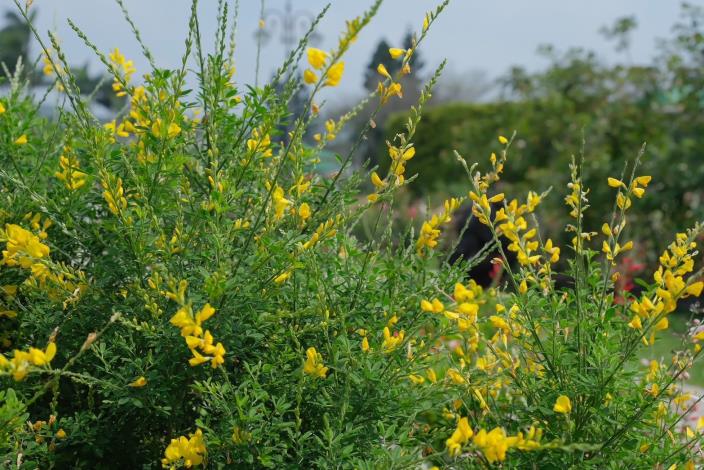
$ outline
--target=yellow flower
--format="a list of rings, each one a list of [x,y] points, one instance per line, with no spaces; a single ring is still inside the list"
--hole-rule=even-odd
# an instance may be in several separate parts
[[[33,365],[37,366],[41,366],[48,365],[54,357],[56,353],[56,345],[54,342],[50,342],[47,346],[45,351],[35,348],[29,348],[29,358]]]
[[[194,317],[190,305],[182,306],[170,320],[170,323],[181,329],[182,336],[195,336],[200,337],[203,333],[202,323],[211,317],[215,313],[215,309],[208,304],[206,304]]]
[[[321,354],[318,353],[314,347],[309,347],[306,351],[306,359],[304,363],[304,372],[312,377],[325,378],[328,370],[328,367],[323,366],[322,358]]]
[[[608,185],[613,188],[625,187],[625,184],[620,180],[610,177],[607,180]]]
[[[499,144],[506,145],[508,143],[508,139],[505,136],[501,135],[499,136],[498,137],[498,141],[501,143]]]
[[[274,208],[274,216],[275,220],[280,220],[284,215],[285,211],[292,203],[291,201],[285,198],[285,194],[284,189],[277,185],[274,190],[272,194],[272,204]]]
[[[627,210],[631,205],[631,199],[625,196],[624,195],[623,193],[619,192],[617,196],[617,205],[620,209]]]
[[[508,333],[510,332],[510,327],[508,323],[501,317],[493,315],[489,317],[489,320],[494,327]]]
[[[403,341],[406,333],[402,330],[398,334],[392,335],[387,325],[383,330],[383,334],[384,340],[382,346],[384,352],[390,352],[397,348]]]
[[[212,355],[211,366],[212,368],[216,368],[220,365],[224,364],[225,361],[224,356],[226,351],[222,343],[218,342],[215,346],[210,348],[207,352]]]
[[[376,172],[375,170],[371,175],[371,181],[374,186],[378,189],[382,189],[386,185]]]
[[[7,238],[6,250],[2,250],[2,262],[7,266],[16,266],[18,265],[24,269],[29,269],[34,265],[36,260],[48,257],[50,253],[50,248],[41,242],[39,238],[34,234],[18,225],[12,224],[7,224],[5,230]]]
[[[193,367],[204,363],[208,361],[210,358],[206,357],[201,354],[195,349],[191,349],[191,351],[194,357],[192,357],[189,361],[189,365]]]
[[[317,82],[318,78],[316,74],[311,70],[310,69],[306,69],[303,74],[303,79],[306,84],[314,84]]]
[[[167,134],[169,138],[172,138],[176,136],[181,133],[181,128],[175,123],[170,123],[167,129]]]
[[[489,463],[493,463],[497,461],[504,461],[506,457],[506,452],[516,439],[515,437],[508,437],[502,428],[497,427],[487,433],[483,428],[474,436],[473,442],[481,451]]]
[[[528,288],[526,280],[522,280],[519,286],[519,293],[524,294],[527,292]]]
[[[6,109],[2,102],[0,102],[0,114],[2,114],[6,112]]]
[[[316,48],[308,48],[307,52],[307,56],[309,64],[315,69],[320,69],[324,66],[329,54],[326,52]]]
[[[163,468],[176,468],[176,464],[181,464],[187,468],[200,465],[203,461],[203,456],[207,450],[202,436],[202,432],[199,428],[195,434],[191,434],[189,438],[181,436],[177,439],[172,439],[169,445],[166,449],[162,461]]]
[[[424,383],[425,382],[425,378],[419,375],[413,374],[412,374],[408,376],[408,377],[410,381],[417,385],[420,385]]]
[[[391,76],[388,71],[384,65],[385,64],[380,63],[377,67],[377,72],[381,75],[389,79],[391,79]]]
[[[139,388],[143,387],[147,384],[147,380],[144,376],[140,376],[135,380],[127,385],[130,387]]]
[[[67,434],[61,427],[56,433],[55,435],[57,439],[65,439],[67,436]]]
[[[64,155],[60,156],[59,166],[63,170],[54,174],[57,179],[64,182],[64,186],[71,191],[79,189],[85,185],[85,179],[87,175],[79,170],[80,164],[75,155],[72,154],[70,148],[65,147],[64,152],[68,157]]]
[[[129,133],[125,130],[125,122],[121,122],[120,124],[117,124],[116,119],[112,121],[107,123],[103,126],[106,130],[110,131],[111,135],[112,142],[116,142],[114,138],[116,136],[125,138],[129,137]],[[155,135],[157,135],[156,132],[155,130]]]
[[[635,178],[634,183],[635,185],[639,185],[645,187],[647,187],[650,182],[652,178],[651,176],[642,176]]]
[[[22,381],[27,376],[29,369],[32,365],[39,367],[44,366],[49,364],[55,355],[56,351],[56,346],[54,342],[50,342],[45,351],[35,348],[30,348],[27,352],[19,350],[13,350],[13,358],[8,360],[4,355],[0,354],[0,368],[9,371],[15,381]]]
[[[15,145],[23,145],[27,144],[28,140],[26,134],[22,134],[21,136],[17,138],[14,142]]]
[[[466,382],[466,380],[456,369],[452,368],[447,370],[447,375],[451,380],[453,383],[458,384],[462,384]]]
[[[304,221],[308,219],[311,215],[311,211],[310,207],[307,203],[303,202],[299,207],[298,214],[300,218]]]
[[[462,445],[467,443],[474,433],[469,425],[467,417],[463,417],[458,420],[457,427],[450,438],[446,440],[446,446],[450,455],[455,456],[459,455],[461,451]]]
[[[250,152],[260,152],[264,158],[268,158],[272,156],[273,152],[271,148],[271,139],[269,134],[262,131],[263,130],[255,129],[252,132],[251,138],[247,140],[246,144],[247,148]]]
[[[215,309],[207,302],[197,314],[195,318],[197,323],[200,325],[201,324],[208,319],[215,313]]]
[[[173,138],[181,133],[181,128],[177,124],[172,122],[165,127],[164,126],[161,119],[159,118],[154,121],[151,128],[152,134],[156,137],[164,137],[164,130],[168,138]]]
[[[394,48],[389,48],[389,53],[392,59],[396,60],[397,59],[406,53],[406,49]]]
[[[635,315],[631,321],[628,324],[629,327],[635,329],[641,330],[642,328],[642,324],[641,320],[639,316]]]
[[[704,288],[704,281],[700,281],[692,284],[685,289],[685,294],[690,295],[695,297],[699,297],[701,295],[702,291]]]
[[[426,372],[426,375],[431,383],[436,383],[437,381],[437,376],[435,372],[432,368],[428,368]]]
[[[551,239],[547,239],[543,249],[546,253],[550,255],[550,263],[558,263],[560,256],[560,251],[561,251],[559,247],[554,247]]]
[[[572,405],[569,397],[564,395],[560,395],[557,399],[554,405],[553,410],[558,413],[566,414],[570,413],[572,409]]]
[[[363,352],[369,352],[370,350],[370,346],[367,338],[366,336],[362,338],[361,344],[361,348]]]
[[[344,70],[344,62],[341,61],[331,66],[328,71],[327,78],[326,77],[325,85],[329,86],[334,87],[338,85],[342,77]]]
[[[666,330],[669,326],[669,322],[667,317],[662,317],[653,327],[655,331],[659,331]]]
[[[293,272],[289,270],[284,272],[280,274],[274,278],[274,283],[278,285],[282,284],[291,277],[292,273]]]
[[[423,311],[435,313],[442,313],[444,310],[444,305],[436,297],[432,301],[422,300],[420,306]]]

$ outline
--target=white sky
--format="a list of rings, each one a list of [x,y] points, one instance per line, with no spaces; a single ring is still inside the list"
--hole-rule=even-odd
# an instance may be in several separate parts
[[[601,26],[612,24],[617,17],[635,14],[639,24],[632,41],[631,56],[634,62],[647,62],[656,52],[656,38],[668,36],[672,25],[678,17],[680,2],[669,0],[453,0],[435,25],[421,51],[425,59],[427,72],[444,58],[448,58],[451,69],[459,73],[477,69],[486,70],[491,78],[502,74],[512,65],[522,65],[534,70],[545,64],[535,52],[540,44],[553,44],[560,48],[579,46],[593,49],[609,60],[618,56],[598,32]],[[91,53],[67,26],[66,18],[71,17],[104,52],[117,46],[136,63],[138,72],[147,71],[147,64],[114,0],[34,0],[39,14],[37,24],[40,31],[55,30],[59,36],[73,64],[96,63]],[[386,0],[372,24],[361,35],[346,58],[346,74],[337,93],[356,94],[361,90],[364,69],[378,40],[384,36],[390,43],[399,43],[408,27],[419,28],[425,11],[433,9],[438,2],[426,0]],[[183,52],[190,0],[123,0],[161,67],[176,67]],[[240,0],[239,48],[237,57],[239,82],[253,83],[256,48],[254,38],[260,7],[260,0]],[[319,47],[332,48],[347,19],[359,15],[372,0],[331,0],[332,5],[319,30],[323,40]],[[214,35],[216,0],[200,0],[201,30],[205,44],[211,49]],[[275,31],[274,39],[262,50],[262,75],[267,78],[285,56]],[[317,13],[328,2],[321,0],[292,0],[294,9]],[[282,9],[286,0],[266,0],[266,8]],[[0,0],[3,7],[13,8],[12,0]],[[704,0],[689,2],[704,5]]]

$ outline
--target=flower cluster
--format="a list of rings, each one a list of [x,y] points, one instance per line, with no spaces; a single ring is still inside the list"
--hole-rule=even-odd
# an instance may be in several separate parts
[[[383,64],[377,65],[377,72],[386,79],[386,82],[379,82],[377,88],[377,92],[381,100],[382,105],[386,103],[393,96],[403,97],[402,86],[399,82],[394,79]],[[397,60],[403,56],[403,62],[400,71],[401,77],[411,73],[410,60],[416,47],[413,47],[408,49],[390,48],[389,53],[393,60]]]
[[[304,362],[303,370],[305,374],[309,375],[316,378],[325,378],[329,367],[324,366],[322,356],[314,347],[309,347],[306,351],[306,358]]]
[[[460,283],[455,283],[453,297],[454,302],[447,308],[439,299],[435,298],[431,300],[422,300],[420,304],[421,309],[426,312],[438,314],[442,314],[450,320],[456,322],[457,326],[460,331],[466,331],[470,332],[472,337],[477,332],[475,327],[480,306],[486,302],[483,298],[483,288],[471,279],[466,286]]]
[[[80,170],[80,163],[75,153],[70,146],[66,145],[62,154],[59,159],[59,163],[61,170],[55,173],[55,177],[64,183],[64,186],[70,191],[74,191],[84,186],[86,182],[86,174]]]
[[[271,146],[271,139],[269,134],[260,129],[253,129],[251,136],[246,142],[247,149],[253,153],[259,153],[262,157],[267,158],[271,157],[273,153]]]
[[[324,80],[324,86],[334,87],[338,85],[343,75],[345,64],[343,61],[338,61],[328,65],[328,59],[331,57],[329,53],[317,48],[308,48],[307,53],[308,62],[313,69],[305,69],[303,76],[304,82],[308,84],[314,84],[318,82],[319,78],[315,71],[322,71]]]
[[[36,231],[36,235],[20,226],[15,224],[6,225],[4,236],[7,242],[0,264],[10,267],[16,266],[30,271],[30,275],[25,281],[25,285],[32,287],[38,287],[53,301],[64,299],[64,309],[71,303],[77,302],[87,287],[84,273],[80,271],[71,269],[63,264],[53,263],[50,258],[50,248],[41,241],[47,238],[46,230],[53,224],[50,219],[41,220],[41,214],[29,212],[24,218],[29,222],[31,228]],[[68,298],[64,297],[68,292]]]
[[[274,214],[274,220],[277,221],[281,220],[284,216],[287,208],[292,205],[291,201],[285,197],[285,191],[280,185],[276,185],[272,191],[271,200],[271,206],[273,210]],[[266,182],[266,189],[271,191],[271,184],[268,182]]]
[[[120,177],[113,179],[106,176],[101,180],[101,184],[104,190],[103,193],[103,197],[107,203],[111,213],[118,215],[127,208],[127,201],[124,190],[122,180]]]
[[[9,266],[19,266],[24,269],[30,269],[35,270],[34,266],[38,264],[38,261],[49,257],[50,252],[50,248],[40,241],[40,237],[16,224],[8,224],[5,228],[5,235],[7,243],[6,248],[2,253],[2,264]]]
[[[329,219],[325,222],[320,224],[316,229],[311,238],[301,245],[301,250],[308,250],[312,248],[320,242],[334,237],[337,233],[335,225],[341,223],[341,217],[339,214],[336,219]]]
[[[643,330],[645,321],[648,328],[652,327],[650,338],[643,337],[643,343],[653,345],[655,338],[655,332],[667,329],[669,325],[667,314],[675,311],[678,300],[691,296],[699,296],[704,288],[704,281],[688,282],[683,277],[693,271],[697,244],[694,240],[700,231],[701,227],[696,227],[688,233],[678,233],[675,239],[663,253],[660,257],[660,265],[653,275],[655,286],[655,292],[645,292],[640,299],[633,300],[629,306],[634,315],[629,323],[630,327],[639,330]]]
[[[125,56],[120,52],[118,48],[115,48],[109,55],[110,64],[114,67],[114,71],[116,72],[116,76],[112,85],[113,90],[120,97],[124,96],[128,93],[124,90],[124,85],[129,83],[132,76],[136,71],[132,60],[126,60]],[[119,79],[117,74],[122,77]]]
[[[415,156],[416,150],[412,143],[403,143],[399,146],[388,144],[388,152],[392,161],[391,166],[390,173],[396,176],[396,184],[399,185],[403,184],[405,180],[406,162],[410,160]]]
[[[576,219],[576,225],[568,224],[565,231],[577,234],[572,238],[572,245],[575,249],[577,253],[582,253],[585,240],[590,241],[592,237],[597,234],[594,232],[585,232],[581,231],[584,212],[589,208],[587,196],[589,192],[583,185],[580,169],[573,157],[570,167],[570,181],[567,185],[570,192],[565,198],[565,203],[570,209],[570,216]]]
[[[48,366],[56,354],[56,344],[52,341],[47,346],[45,350],[31,347],[28,351],[14,350],[12,359],[7,359],[4,355],[0,354],[0,371],[6,372],[12,375],[14,381],[22,381],[27,375],[31,366],[41,367]]]
[[[480,451],[489,463],[502,462],[506,459],[507,452],[513,448],[525,451],[537,450],[541,447],[542,430],[531,427],[525,437],[522,432],[518,432],[516,436],[509,436],[503,428],[497,427],[488,432],[484,429],[480,429],[476,434],[472,430],[466,417],[462,417],[458,421],[457,426],[451,437],[447,439],[446,446],[451,456],[457,456],[461,454],[463,446],[472,439],[473,447]]]
[[[210,361],[211,368],[216,368],[224,363],[226,351],[221,342],[214,344],[214,339],[209,330],[204,330],[202,324],[215,314],[215,309],[207,303],[198,311],[194,314],[191,303],[186,301],[185,297],[186,281],[181,281],[176,289],[166,293],[167,297],[177,302],[180,307],[170,320],[171,324],[181,329],[181,334],[185,339],[187,345],[193,356],[188,363],[193,367]]]
[[[461,205],[461,199],[456,198],[452,198],[444,201],[444,210],[442,214],[433,215],[430,220],[424,222],[421,228],[419,237],[416,243],[416,249],[418,254],[422,254],[425,248],[432,249],[437,246],[439,237],[441,232],[440,227],[451,222],[451,214]]]
[[[168,468],[174,470],[182,465],[187,468],[200,465],[203,461],[204,454],[206,453],[206,448],[201,429],[197,429],[195,433],[189,435],[189,437],[181,436],[176,439],[172,439],[164,453],[164,458],[161,460],[163,468]]]
[[[322,142],[324,136],[325,141],[332,141],[337,137],[336,132],[337,126],[334,120],[329,119],[324,122],[325,134],[317,133],[312,136],[316,142]]]
[[[541,255],[537,254],[539,243],[536,238],[537,232],[536,228],[528,229],[528,223],[524,216],[532,213],[540,202],[542,197],[531,191],[527,196],[527,200],[525,204],[521,204],[515,199],[496,212],[494,224],[498,224],[497,229],[498,234],[505,236],[511,243],[507,247],[509,251],[516,253],[518,262],[523,266],[531,266],[540,262]],[[546,249],[551,255],[551,263],[556,252],[559,257],[559,251],[555,251],[551,243]]]
[[[403,330],[396,332],[393,335],[387,325],[383,330],[383,334],[382,351],[387,353],[391,352],[400,346],[403,342],[405,338],[405,331]]]

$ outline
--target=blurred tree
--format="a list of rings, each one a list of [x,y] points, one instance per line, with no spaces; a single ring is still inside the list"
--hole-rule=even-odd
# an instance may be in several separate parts
[[[462,102],[477,102],[485,98],[489,92],[493,90],[494,86],[493,82],[489,79],[487,72],[483,70],[474,69],[462,71],[458,71],[450,66],[446,66],[433,93],[432,102],[435,105],[443,103]]]
[[[629,55],[631,40],[631,34],[637,27],[637,19],[633,16],[625,16],[627,17],[618,18],[611,27],[605,26],[600,29],[600,33],[606,38],[615,42],[615,51],[624,52]]]
[[[377,68],[379,64],[383,64],[392,76],[400,70],[400,62],[391,59],[388,51],[390,46],[385,39],[381,39],[378,43],[376,49],[375,49],[364,73],[364,85],[366,89],[372,91],[376,89],[379,78]]]
[[[30,39],[30,30],[29,26],[22,17],[12,11],[8,11],[3,15],[7,24],[0,30],[0,63],[4,63],[11,74],[14,74],[18,60],[21,59],[24,64],[28,62]],[[33,20],[36,14],[34,10],[30,15],[30,19]],[[5,74],[4,69],[0,69],[0,76]]]

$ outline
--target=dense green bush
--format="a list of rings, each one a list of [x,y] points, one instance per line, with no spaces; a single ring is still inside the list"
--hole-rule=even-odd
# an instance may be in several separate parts
[[[266,87],[241,90],[235,81],[228,3],[219,1],[215,53],[204,54],[194,0],[182,65],[176,70],[152,69],[137,83],[133,64],[116,49],[106,56],[73,26],[114,77],[113,90],[129,99],[130,107],[112,123],[98,124],[79,94],[58,41],[38,39],[67,98],[56,123],[40,119],[20,79],[12,80],[10,93],[0,99],[0,178],[0,325],[3,343],[0,358],[0,462],[7,468],[428,468],[482,468],[498,465],[513,468],[626,468],[699,465],[703,423],[681,430],[679,409],[690,405],[678,384],[701,355],[702,333],[692,332],[673,360],[654,361],[643,371],[632,359],[653,342],[680,298],[699,294],[704,285],[692,262],[701,225],[676,237],[640,298],[614,303],[612,263],[632,245],[623,238],[627,214],[651,182],[634,161],[624,179],[607,182],[619,208],[612,212],[594,206],[604,235],[592,234],[583,217],[587,201],[579,164],[572,165],[567,192],[573,242],[562,247],[539,237],[534,212],[547,196],[531,192],[520,201],[491,193],[502,176],[511,141],[501,136],[485,173],[466,168],[475,214],[498,236],[508,237],[521,265],[507,266],[509,287],[485,290],[463,277],[467,266],[439,267],[438,240],[463,199],[452,198],[416,232],[393,233],[398,190],[413,184],[406,166],[415,161],[416,129],[440,69],[427,84],[403,131],[390,142],[391,167],[388,173],[345,172],[355,148],[340,156],[343,170],[328,179],[314,171],[319,154],[360,108],[330,122],[314,147],[302,142],[307,128],[319,118],[319,90],[338,85],[344,71],[344,53],[377,11],[380,1],[348,24],[334,51],[306,48],[308,34]],[[410,48],[389,50],[403,72],[447,1],[426,17]],[[399,82],[381,68],[374,113],[401,92]],[[556,290],[552,275],[560,257],[568,258],[574,289]],[[289,115],[289,102],[303,85],[311,92],[301,115]],[[366,243],[352,235],[369,211],[374,219]],[[305,53],[309,66],[303,73],[304,84],[285,72],[298,65]],[[198,90],[185,89],[190,66],[197,69]],[[374,193],[360,198],[360,186],[371,175]],[[504,207],[492,213],[490,202]]]

